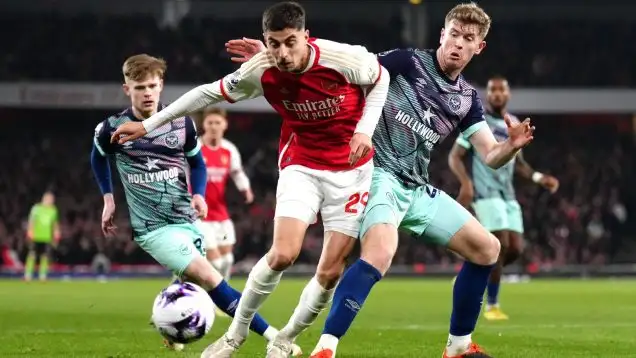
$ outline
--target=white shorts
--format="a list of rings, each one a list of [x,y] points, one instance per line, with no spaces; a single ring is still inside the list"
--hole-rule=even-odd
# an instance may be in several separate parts
[[[373,164],[372,161],[354,169],[343,171],[335,171],[317,170],[297,165],[292,165],[285,168],[280,172],[277,188],[277,197],[275,217],[289,217],[298,219],[310,225],[316,222],[318,213],[320,213],[325,231],[336,231],[357,238],[360,228],[362,214],[366,205],[373,171]]]
[[[214,249],[220,246],[234,245],[236,242],[235,231],[233,223],[229,218],[228,220],[215,222],[209,221],[200,221],[199,228],[204,237],[205,249]]]

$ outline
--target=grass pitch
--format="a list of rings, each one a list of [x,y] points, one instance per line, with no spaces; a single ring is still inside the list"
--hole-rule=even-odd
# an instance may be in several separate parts
[[[88,281],[57,281],[41,282],[0,281],[0,357],[118,357],[198,357],[204,347],[223,333],[229,323],[228,319],[218,318],[209,335],[201,341],[189,346],[182,352],[169,352],[162,348],[160,337],[148,324],[153,298],[169,282],[165,280],[122,280],[103,283]],[[526,284],[505,284],[502,288],[502,306],[512,319],[506,322],[488,322],[481,318],[474,338],[494,356],[508,358],[635,357],[636,351],[636,281],[618,280],[596,281],[536,281]],[[413,357],[439,357],[446,342],[452,290],[450,281],[419,279],[387,279],[376,286],[349,333],[339,347],[338,358]],[[305,281],[284,279],[282,284],[267,302],[261,312],[271,324],[281,328],[292,313]],[[317,323],[297,341],[308,356],[319,336],[327,313],[323,313]],[[253,333],[237,357],[264,357],[265,341]],[[231,284],[240,289],[243,285],[242,279],[232,279]]]

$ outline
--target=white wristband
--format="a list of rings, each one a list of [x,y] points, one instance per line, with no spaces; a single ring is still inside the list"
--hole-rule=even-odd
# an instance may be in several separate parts
[[[543,178],[544,176],[545,175],[539,172],[534,172],[531,178],[534,183],[539,183]]]

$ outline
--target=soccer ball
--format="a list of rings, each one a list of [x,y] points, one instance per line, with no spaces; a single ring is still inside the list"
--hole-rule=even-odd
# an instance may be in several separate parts
[[[212,301],[206,292],[201,287],[189,282],[174,283],[161,291],[157,296],[154,302],[152,313],[152,322],[154,326],[164,338],[171,342],[184,344],[193,342],[199,340],[208,333],[213,324],[215,316],[215,307]]]

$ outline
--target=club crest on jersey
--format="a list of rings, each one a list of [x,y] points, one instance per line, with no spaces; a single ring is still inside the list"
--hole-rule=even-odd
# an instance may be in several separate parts
[[[321,80],[321,85],[323,89],[330,91],[334,91],[338,89],[339,87],[338,83],[333,81],[327,80]]]
[[[458,95],[451,95],[448,100],[448,105],[451,110],[456,113],[461,109],[461,100]]]
[[[228,76],[227,75],[227,80],[225,82],[225,87],[226,87],[228,91],[234,91],[237,87],[240,81],[241,75],[241,74],[240,70],[238,70],[233,73]]]
[[[178,136],[174,133],[169,133],[165,138],[165,142],[166,146],[173,149],[177,147],[179,144],[179,140]]]
[[[228,157],[224,155],[222,156],[220,157],[222,158],[220,158],[223,165],[226,165],[228,162]]]

